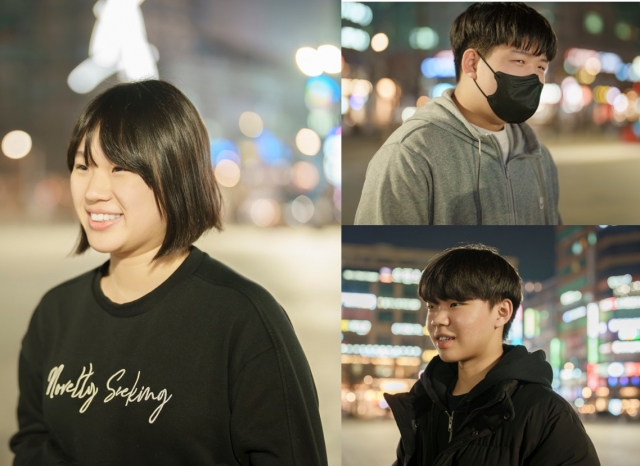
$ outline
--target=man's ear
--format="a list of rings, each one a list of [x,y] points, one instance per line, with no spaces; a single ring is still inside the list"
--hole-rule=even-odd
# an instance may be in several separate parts
[[[462,73],[468,76],[470,79],[475,80],[477,79],[477,69],[480,58],[477,52],[473,49],[469,48],[464,53],[462,57],[461,66]]]

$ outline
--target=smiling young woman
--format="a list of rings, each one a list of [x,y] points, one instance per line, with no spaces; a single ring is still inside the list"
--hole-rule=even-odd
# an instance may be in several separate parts
[[[20,399],[18,409],[19,431],[10,439],[16,465],[179,465],[327,465],[327,460],[314,382],[306,359],[286,313],[265,289],[241,276],[192,245],[206,230],[221,229],[221,197],[212,172],[207,132],[195,107],[178,89],[166,82],[152,80],[118,85],[97,96],[82,113],[72,133],[67,156],[73,202],[81,226],[77,254],[92,248],[111,256],[102,266],[49,290],[36,309],[22,343],[19,368]]]

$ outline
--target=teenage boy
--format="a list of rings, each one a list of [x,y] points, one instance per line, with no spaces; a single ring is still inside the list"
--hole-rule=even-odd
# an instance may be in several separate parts
[[[548,64],[556,56],[557,37],[546,19],[530,7],[520,3],[483,3],[472,5],[454,21],[450,33],[457,79],[457,87],[428,102],[389,137],[370,162],[355,220],[355,224],[559,224],[557,168],[547,149],[539,141],[532,129],[524,122],[534,114],[538,106]]]
[[[520,277],[514,268],[493,249],[479,244],[446,250],[432,259],[423,273],[419,285],[419,294],[428,304],[427,324],[430,337],[438,352],[409,393],[385,396],[399,427],[401,438],[397,451],[396,466],[495,465],[524,466],[595,466],[600,464],[595,449],[582,424],[571,405],[551,389],[552,371],[541,349],[530,354],[524,346],[512,346],[503,344],[522,298]]]

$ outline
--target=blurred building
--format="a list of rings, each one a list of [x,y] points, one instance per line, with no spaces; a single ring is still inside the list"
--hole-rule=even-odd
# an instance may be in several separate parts
[[[640,286],[640,226],[585,227],[557,227],[556,277],[542,284],[540,292],[527,294],[524,301],[525,315],[524,329],[525,345],[546,350],[554,372],[554,388],[583,414],[607,413],[637,418],[640,405]]]
[[[344,414],[360,417],[386,416],[389,412],[382,393],[408,392],[426,365],[437,353],[430,339],[425,325],[427,313],[426,305],[418,296],[418,284],[423,270],[429,261],[439,250],[403,248],[381,244],[373,246],[342,243],[342,409]],[[519,310],[511,333],[521,340],[522,314]],[[509,262],[517,267],[517,258],[507,257]]]

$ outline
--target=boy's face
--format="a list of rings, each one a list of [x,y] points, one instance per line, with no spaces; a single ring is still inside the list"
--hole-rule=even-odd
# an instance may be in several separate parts
[[[489,54],[483,57],[495,72],[501,71],[506,74],[523,77],[535,74],[541,83],[545,83],[545,73],[548,67],[548,62],[546,55],[536,56],[532,55],[529,51],[518,49],[512,46],[501,45],[493,48]],[[479,58],[477,70],[478,75],[477,77],[478,83],[487,96],[495,93],[498,85],[490,68]]]
[[[493,352],[502,345],[502,333],[504,322],[504,316],[500,314],[501,302],[491,309],[488,302],[478,299],[464,301],[456,301],[450,300],[427,303],[428,310],[427,325],[430,337],[442,360],[446,362],[465,362],[482,358],[485,354]],[[448,341],[443,337],[451,337]]]
[[[489,97],[496,93],[498,86],[495,76],[491,69],[496,72],[501,72],[512,76],[523,77],[535,75],[543,85],[545,81],[545,73],[548,67],[548,62],[546,55],[534,56],[530,51],[518,49],[513,46],[500,45],[493,48],[484,58],[487,63],[481,59],[476,51],[475,69],[468,68],[470,78],[476,81],[475,85],[470,83],[472,91],[476,95],[478,104],[476,111],[483,115],[485,119],[493,124],[500,125],[505,122],[495,114],[485,96],[481,93],[480,89]]]

